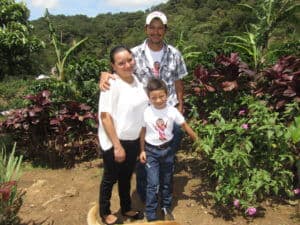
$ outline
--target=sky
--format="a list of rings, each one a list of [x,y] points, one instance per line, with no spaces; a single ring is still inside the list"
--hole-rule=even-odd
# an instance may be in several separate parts
[[[50,14],[55,15],[59,14],[70,15],[77,15],[79,14],[86,15],[89,17],[94,17],[99,14],[102,14],[110,12],[112,13],[125,12],[132,12],[140,10],[145,10],[149,8],[158,4],[167,2],[167,0],[16,0],[16,2],[24,2],[30,11],[30,20],[34,20],[39,18],[43,16],[46,8],[48,8]]]

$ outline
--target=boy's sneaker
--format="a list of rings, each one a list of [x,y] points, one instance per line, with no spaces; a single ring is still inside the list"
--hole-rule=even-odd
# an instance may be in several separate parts
[[[169,209],[165,208],[162,208],[162,212],[163,218],[164,220],[168,220],[172,221],[175,220],[175,219],[172,213]]]

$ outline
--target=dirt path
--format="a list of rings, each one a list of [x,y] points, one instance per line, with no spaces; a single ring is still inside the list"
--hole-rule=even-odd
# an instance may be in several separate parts
[[[102,173],[101,159],[93,161],[80,164],[72,169],[58,169],[54,170],[48,169],[26,169],[23,173],[20,183],[20,187],[28,190],[25,196],[24,203],[19,214],[22,220],[22,224],[31,225],[85,225],[88,210],[97,202],[98,196],[100,178]],[[199,183],[202,181],[197,177],[193,176],[186,169],[182,169],[176,173],[174,180],[174,214],[178,222],[183,225],[244,225],[248,224],[255,225],[293,225],[300,224],[300,220],[293,217],[295,213],[295,206],[287,204],[274,204],[265,208],[265,215],[250,221],[240,216],[236,216],[231,220],[226,220],[215,216],[211,207],[202,201],[201,195],[206,193],[199,191]],[[119,209],[117,193],[115,187],[112,198],[112,209],[115,213]],[[134,190],[133,194],[133,207],[143,209],[143,205],[139,202]],[[135,189],[135,177],[132,181],[132,189]]]

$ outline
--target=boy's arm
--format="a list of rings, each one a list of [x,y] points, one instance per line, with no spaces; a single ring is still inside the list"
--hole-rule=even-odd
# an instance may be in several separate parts
[[[146,163],[146,159],[145,144],[145,138],[146,128],[144,127],[142,127],[140,134],[140,151],[141,149],[140,155],[140,159],[141,163]]]
[[[186,123],[188,122],[185,122],[181,125],[182,127],[188,134],[192,139],[194,141],[196,141],[198,138],[197,134],[193,131],[193,129]]]
[[[126,154],[124,149],[123,148],[117,135],[113,121],[113,120],[110,114],[106,112],[101,112],[101,115],[100,115],[103,126],[114,147],[114,151],[115,161],[119,162],[123,162],[125,159]]]

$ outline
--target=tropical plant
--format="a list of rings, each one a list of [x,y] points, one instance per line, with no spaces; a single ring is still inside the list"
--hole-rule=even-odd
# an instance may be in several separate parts
[[[201,66],[196,67],[194,71],[195,80],[195,84],[199,89],[198,91],[204,95],[208,92],[223,91],[227,92],[237,90],[242,90],[249,87],[249,82],[254,75],[254,71],[250,70],[247,64],[241,61],[240,57],[239,57],[238,53],[231,53],[229,57],[222,55],[217,56],[215,60],[215,68],[209,71]]]
[[[269,101],[277,109],[282,108],[286,103],[290,103],[294,101],[298,103],[300,102],[300,58],[292,56],[285,56],[287,57],[282,57],[278,60],[276,64],[269,68],[263,69],[262,74],[263,78],[266,78],[267,82],[262,82],[260,89],[256,91],[256,95],[266,94],[270,94],[271,98]]]
[[[194,68],[200,60],[202,63],[203,55],[205,55],[201,52],[197,50],[197,46],[195,45],[188,45],[186,41],[184,39],[184,32],[180,32],[180,34],[178,40],[176,40],[176,44],[175,47],[180,50],[187,65],[188,70]]]
[[[53,103],[51,100],[49,91],[45,90],[35,95],[29,95],[25,98],[32,103],[26,108],[12,110],[10,114],[5,120],[0,122],[0,131],[6,134],[12,134],[15,141],[24,147],[19,151],[23,151],[23,155],[33,160],[38,159],[43,160],[51,166],[56,166],[63,162],[68,167],[73,166],[76,160],[95,155],[97,146],[95,131],[97,124],[97,118],[96,114],[91,112],[90,107],[82,103],[68,101]]]
[[[88,39],[87,37],[83,39],[78,42],[73,41],[73,46],[69,48],[66,52],[63,53],[63,43],[58,40],[55,30],[52,23],[50,19],[50,15],[48,9],[46,9],[45,14],[46,21],[47,21],[50,34],[51,42],[53,45],[55,49],[56,57],[57,61],[56,63],[56,67],[58,71],[58,75],[57,79],[61,81],[65,81],[65,65],[66,61],[72,52],[77,48],[84,42]]]
[[[17,182],[21,174],[20,168],[22,160],[22,156],[15,156],[16,143],[15,143],[11,152],[8,158],[7,157],[6,152],[4,147],[1,148],[0,157],[0,216],[0,225],[4,225],[11,224],[11,225],[18,224],[20,222],[17,214],[22,204],[22,198],[25,193],[17,189]]]
[[[244,52],[252,58],[253,65],[256,70],[259,68],[259,67],[263,62],[262,52],[260,48],[260,45],[259,47],[256,38],[257,40],[257,33],[245,32],[245,35],[243,36],[228,36],[226,42],[225,40],[225,44],[232,45],[236,47],[241,51]]]
[[[255,7],[253,7],[248,4],[239,4],[242,6],[252,11],[256,17],[257,22],[251,24],[244,36],[240,36],[236,35],[232,36],[228,36],[225,43],[236,47],[247,55],[251,57],[254,69],[258,71],[264,64],[268,55],[272,53],[269,48],[269,44],[274,30],[277,28],[280,23],[295,14],[296,11],[300,9],[300,4],[295,2],[294,0],[259,0]]]
[[[231,53],[229,57],[222,55],[217,56],[214,64],[214,68],[210,69],[206,69],[201,64],[194,69],[194,79],[189,83],[190,87],[188,93],[187,103],[193,111],[192,113],[197,117],[205,118],[210,112],[218,108],[222,109],[223,115],[227,118],[231,117],[232,112],[236,111],[237,103],[235,99],[239,99],[240,96],[251,93],[252,86],[252,82],[254,75],[254,71],[250,70],[247,64],[242,61],[237,53]],[[198,109],[198,112],[194,111]]]

